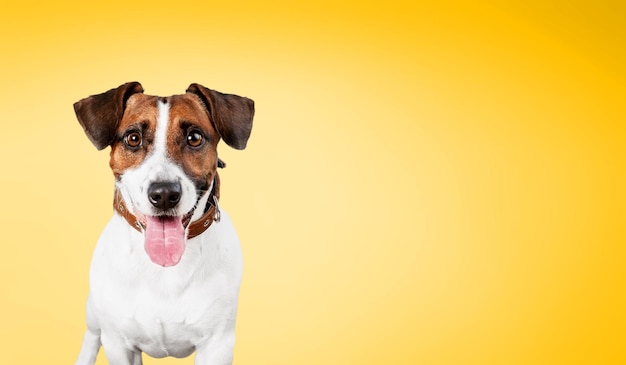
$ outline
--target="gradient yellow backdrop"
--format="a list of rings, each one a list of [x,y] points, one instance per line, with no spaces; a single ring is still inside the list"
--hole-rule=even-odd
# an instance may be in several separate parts
[[[254,98],[258,112],[248,149],[240,153],[222,145],[219,154],[229,165],[223,172],[222,206],[232,215],[242,241],[245,260],[234,364],[626,364],[625,170],[626,166],[626,6],[620,1],[335,2],[159,1],[53,2],[26,1],[16,5],[4,1],[0,19],[0,104],[1,224],[0,305],[0,362],[4,364],[70,364],[76,359],[83,332],[90,257],[100,231],[112,213],[112,179],[107,152],[96,152],[73,117],[72,102],[129,81],[139,80],[150,95],[181,94],[191,82]],[[192,359],[144,359],[146,364],[193,364]],[[107,364],[102,352],[97,364]]]

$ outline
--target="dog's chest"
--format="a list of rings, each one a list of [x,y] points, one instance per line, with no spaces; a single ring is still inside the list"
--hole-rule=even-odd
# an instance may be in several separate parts
[[[173,356],[178,357],[189,356],[195,349],[196,344],[203,343],[223,327],[224,314],[229,315],[226,303],[219,298],[211,297],[211,291],[219,292],[217,284],[205,283],[193,283],[180,292],[168,292],[167,283],[160,287],[148,285],[127,287],[122,290],[118,286],[115,292],[104,289],[101,294],[111,298],[117,298],[114,302],[109,300],[99,314],[103,322],[103,330],[119,334],[123,339],[126,348],[139,349],[153,357]],[[98,302],[102,303],[105,299],[100,296]]]
[[[117,329],[124,339],[127,347],[139,349],[154,357],[171,356],[182,357],[187,356],[195,350],[195,344],[203,342],[203,338],[207,336],[207,328],[211,328],[216,325],[210,322],[210,308],[205,301],[204,305],[200,304],[195,306],[190,305],[188,300],[161,300],[150,303],[146,300],[136,298],[134,305],[123,308],[118,308],[120,312],[115,315],[116,321],[119,327]]]
[[[128,237],[128,232],[121,233],[118,228],[129,229],[124,225],[118,225],[120,218],[114,218],[99,242],[92,264],[91,279],[92,291],[90,300],[103,331],[119,338],[128,349],[138,349],[154,357],[174,356],[183,357],[192,353],[198,345],[232,328],[235,313],[241,263],[238,245],[229,244],[215,232],[206,234],[213,241],[190,244],[181,263],[173,268],[160,268],[149,261],[139,242],[129,242],[122,244],[115,238],[123,234]],[[221,252],[218,247],[231,247],[225,252]]]

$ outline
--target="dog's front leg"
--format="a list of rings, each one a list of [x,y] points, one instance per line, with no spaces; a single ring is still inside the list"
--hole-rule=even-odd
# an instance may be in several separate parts
[[[95,363],[98,352],[101,345],[100,338],[100,330],[96,330],[88,329],[84,335],[83,341],[80,353],[76,362],[76,365],[94,365]]]
[[[232,334],[225,335],[218,339],[213,339],[196,348],[195,365],[231,365],[233,360],[233,352],[235,340],[235,335],[233,331]]]
[[[123,341],[120,341],[120,337],[113,337],[103,334],[101,338],[106,357],[110,365],[142,365],[142,361],[141,352],[130,350],[125,347]]]
[[[87,300],[86,311],[87,330],[84,335],[82,346],[77,360],[76,365],[95,365],[97,355],[101,346],[101,330],[93,309],[93,303],[90,295]]]

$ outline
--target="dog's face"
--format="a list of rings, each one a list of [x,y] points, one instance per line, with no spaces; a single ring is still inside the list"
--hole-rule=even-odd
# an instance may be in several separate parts
[[[218,162],[217,145],[220,139],[236,149],[244,149],[251,131],[254,108],[253,100],[233,95],[220,93],[196,84],[189,86],[186,94],[162,97],[144,95],[140,83],[128,83],[104,93],[91,96],[76,103],[75,108],[77,116],[87,135],[99,150],[111,145],[110,165],[115,177],[117,186],[127,206],[138,219],[142,226],[145,238],[145,249],[152,261],[163,266],[177,265],[185,248],[186,230],[190,222],[200,217],[213,183]]]

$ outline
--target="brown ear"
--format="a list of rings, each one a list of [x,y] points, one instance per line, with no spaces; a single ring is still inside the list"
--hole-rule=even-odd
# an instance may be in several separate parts
[[[204,103],[217,131],[225,142],[233,148],[241,150],[245,148],[251,132],[254,113],[254,101],[245,97],[229,94],[224,94],[195,83],[189,86],[187,92],[196,94]]]
[[[143,89],[140,83],[136,82],[130,82],[101,94],[90,96],[79,101],[74,104],[74,108],[78,121],[83,128],[87,136],[98,150],[102,150],[114,141],[117,127],[122,118],[128,98],[135,93],[142,93]]]

